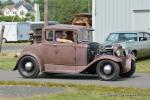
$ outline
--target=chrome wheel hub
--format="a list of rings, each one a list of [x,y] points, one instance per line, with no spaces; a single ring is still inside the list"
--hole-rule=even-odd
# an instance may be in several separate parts
[[[112,66],[110,65],[105,65],[103,68],[103,72],[108,75],[109,74],[111,74],[112,70]]]
[[[31,62],[27,62],[25,65],[25,69],[28,71],[30,71],[33,67],[33,63]]]

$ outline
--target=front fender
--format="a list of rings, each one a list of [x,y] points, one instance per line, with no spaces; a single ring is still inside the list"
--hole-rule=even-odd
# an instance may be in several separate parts
[[[88,67],[92,66],[94,64],[102,60],[111,60],[115,62],[121,62],[122,61],[121,58],[111,55],[103,55],[101,56],[100,56],[96,58],[90,63],[89,62]]]
[[[15,67],[14,67],[13,71],[17,70],[17,67],[18,63],[20,60],[21,59],[26,56],[30,56],[34,57],[37,61],[39,65],[40,69],[41,72],[42,70],[42,62],[39,57],[35,54],[30,52],[25,52],[21,54],[17,60],[16,63]]]

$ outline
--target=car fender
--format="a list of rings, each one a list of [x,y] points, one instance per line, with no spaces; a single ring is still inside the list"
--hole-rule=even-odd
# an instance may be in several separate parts
[[[115,62],[119,62],[118,63],[122,61],[121,58],[111,55],[103,55],[101,56],[100,56],[96,58],[90,63],[89,62],[88,67],[92,66],[93,64],[97,63],[102,60],[111,60]]]
[[[21,59],[26,56],[31,56],[36,59],[39,65],[40,73],[43,69],[42,68],[43,65],[42,62],[39,57],[35,54],[30,52],[25,52],[21,54],[17,60],[17,62],[13,70],[17,70],[17,67],[18,63],[20,60]]]

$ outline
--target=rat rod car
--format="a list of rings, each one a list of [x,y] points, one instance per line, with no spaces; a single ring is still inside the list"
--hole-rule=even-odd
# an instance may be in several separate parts
[[[16,66],[13,70],[18,70],[21,76],[25,78],[36,78],[39,74],[40,72],[45,73],[71,73],[76,74],[74,73],[93,74],[97,74],[100,79],[108,81],[111,80],[116,80],[119,76],[124,77],[129,77],[133,75],[135,71],[135,60],[134,56],[133,56],[124,50],[122,48],[119,44],[115,44],[112,48],[112,53],[110,54],[106,53],[105,50],[104,46],[98,43],[94,42],[92,42],[92,28],[88,28],[84,26],[69,25],[65,25],[59,24],[57,25],[47,26],[43,28],[42,33],[42,39],[41,43],[31,45],[23,50],[17,62]]]

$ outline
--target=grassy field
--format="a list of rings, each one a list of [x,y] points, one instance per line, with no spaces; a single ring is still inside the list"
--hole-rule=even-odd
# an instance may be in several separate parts
[[[150,96],[150,90],[148,89],[129,88],[125,88],[119,87],[115,88],[115,87],[102,86],[88,85],[83,85],[67,84],[49,83],[38,83],[24,82],[20,83],[14,82],[0,82],[0,85],[18,85],[35,86],[54,87],[52,88],[56,87],[63,88],[65,91],[62,93],[57,94],[45,95],[44,96],[40,95],[32,97],[18,98],[14,98],[14,100],[48,100],[149,100]],[[10,100],[9,98],[5,100]],[[12,97],[11,99],[13,99]]]
[[[14,56],[17,54],[15,53],[4,53],[0,54],[0,70],[12,70],[15,65],[16,61],[16,58]]]

